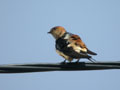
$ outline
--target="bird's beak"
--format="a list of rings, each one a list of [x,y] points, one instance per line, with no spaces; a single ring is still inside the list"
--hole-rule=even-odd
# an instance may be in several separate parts
[[[49,35],[51,32],[48,32]]]

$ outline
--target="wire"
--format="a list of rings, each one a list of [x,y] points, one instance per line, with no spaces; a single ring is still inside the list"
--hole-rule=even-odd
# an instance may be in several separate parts
[[[14,64],[4,65],[0,65],[0,71],[1,75],[3,73],[21,73],[40,72],[55,71],[79,71],[94,70],[99,70],[114,69],[120,69],[120,62],[94,62],[96,63],[90,62],[80,62],[78,63],[42,63],[26,64]]]

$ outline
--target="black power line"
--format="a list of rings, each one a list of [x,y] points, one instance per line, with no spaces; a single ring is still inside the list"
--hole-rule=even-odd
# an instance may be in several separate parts
[[[78,63],[64,63],[66,64],[60,63],[43,63],[27,64],[18,64],[4,65],[0,65],[0,73],[23,73],[34,72],[38,72],[53,71],[78,71],[93,70],[99,70],[114,69],[120,69],[120,62],[94,62],[96,63],[88,62],[80,62]]]

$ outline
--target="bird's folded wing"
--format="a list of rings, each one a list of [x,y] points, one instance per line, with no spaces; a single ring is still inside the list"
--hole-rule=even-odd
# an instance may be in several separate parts
[[[72,35],[70,41],[74,43],[72,43],[68,46],[74,47],[74,50],[78,51],[76,52],[80,52],[87,53],[93,55],[98,55],[94,52],[93,52],[87,48],[83,41],[81,39],[78,35]]]
[[[83,52],[82,52],[80,47],[75,45],[75,44],[67,41],[67,40],[60,38],[57,40],[56,41],[56,49],[64,53],[64,54],[69,56],[73,58],[89,58],[92,56],[88,56],[87,53]]]
[[[73,47],[73,49],[79,53],[82,52],[87,52],[87,48],[85,44],[84,45],[84,41],[83,43],[81,39],[78,35],[71,35],[70,40],[69,38],[70,45],[69,43],[68,47]]]

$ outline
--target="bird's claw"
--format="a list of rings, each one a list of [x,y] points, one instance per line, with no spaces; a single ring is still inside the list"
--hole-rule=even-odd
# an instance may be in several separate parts
[[[62,63],[61,61],[61,64],[66,64],[66,60],[65,59]]]

